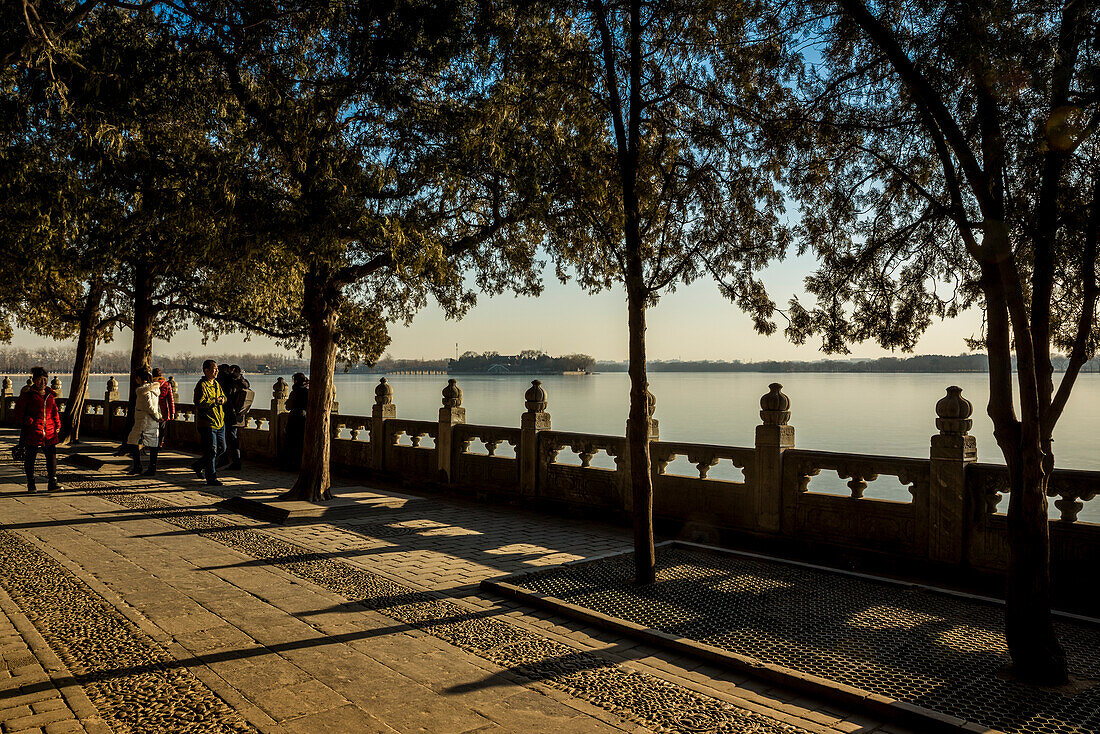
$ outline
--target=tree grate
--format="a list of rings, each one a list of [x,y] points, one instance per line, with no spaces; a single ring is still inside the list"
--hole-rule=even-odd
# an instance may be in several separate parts
[[[990,602],[780,562],[675,545],[658,547],[657,583],[643,588],[633,584],[633,554],[625,554],[508,577],[515,586],[679,637],[693,639],[730,652],[816,676],[1010,733],[1077,734],[1100,731],[1100,628],[1085,622],[1057,621],[1056,626],[1076,685],[1067,693],[1046,690],[1007,680],[998,674],[1010,663],[1003,633],[1003,607]]]

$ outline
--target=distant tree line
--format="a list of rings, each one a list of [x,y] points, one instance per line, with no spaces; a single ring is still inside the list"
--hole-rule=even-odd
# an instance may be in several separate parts
[[[447,360],[448,373],[488,373],[496,370],[513,374],[549,374],[570,371],[590,371],[595,363],[594,357],[583,354],[571,354],[554,357],[537,350],[526,350],[517,355],[502,355],[494,351],[479,354],[471,351],[466,352],[457,359]]]
[[[220,363],[240,365],[244,372],[261,372],[268,371],[286,373],[305,370],[309,365],[306,360],[276,353],[264,354],[236,354],[211,352],[199,354],[183,353],[155,357],[152,366],[159,367],[167,374],[201,373],[201,365],[204,359],[214,359]],[[47,347],[38,349],[15,348],[0,349],[0,373],[11,376],[29,372],[33,366],[40,366],[52,373],[67,374],[71,369],[76,349],[61,347]],[[92,373],[124,375],[129,373],[130,357],[128,352],[97,352],[92,364]]]
[[[756,362],[701,360],[692,361],[664,360],[647,362],[647,369],[656,372],[759,372],[800,373],[988,373],[988,358],[985,354],[953,355],[919,355],[907,358],[887,357],[869,360],[853,361],[841,360],[785,361],[771,360]],[[623,372],[627,370],[627,362],[600,361],[595,364],[595,370],[603,372]],[[1081,372],[1100,372],[1100,359],[1093,358],[1083,365]],[[1052,359],[1055,371],[1064,372],[1069,361],[1067,357],[1056,357]]]
[[[397,359],[386,355],[373,364],[360,364],[348,370],[354,373],[373,373],[415,371],[446,371],[449,362],[448,358],[428,359]]]

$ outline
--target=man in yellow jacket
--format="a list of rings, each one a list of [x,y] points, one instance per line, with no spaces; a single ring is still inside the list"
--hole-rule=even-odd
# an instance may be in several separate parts
[[[203,362],[203,379],[196,384],[193,400],[200,443],[204,455],[190,466],[199,478],[205,477],[206,484],[212,486],[221,486],[222,482],[216,478],[216,461],[226,450],[224,405],[226,401],[225,395],[216,379],[218,372],[217,362],[208,359]]]

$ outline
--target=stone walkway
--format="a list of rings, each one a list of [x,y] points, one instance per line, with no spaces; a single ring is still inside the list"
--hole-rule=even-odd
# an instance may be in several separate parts
[[[364,510],[363,515],[277,527],[228,512],[186,468],[186,457],[169,455],[166,470],[156,480],[117,475],[115,460],[99,472],[69,468],[65,492],[26,494],[12,462],[0,463],[0,656],[0,728],[3,732],[136,731],[223,732],[624,732],[665,731],[901,733],[905,731],[739,675],[727,673],[477,591],[483,579],[623,549],[630,541],[621,529],[426,495]],[[246,463],[246,471],[218,491],[225,496],[287,485],[290,475]]]

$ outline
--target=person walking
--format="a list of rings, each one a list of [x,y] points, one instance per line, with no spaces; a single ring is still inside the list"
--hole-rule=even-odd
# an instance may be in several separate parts
[[[149,449],[151,453],[156,451],[160,440],[160,424],[162,417],[160,406],[160,384],[156,382],[149,371],[143,370],[135,375],[135,381],[138,385],[135,395],[135,405],[133,426],[127,438],[126,442],[130,449],[132,464],[127,473],[136,475],[143,473],[140,453],[143,448]],[[151,455],[150,466],[155,472],[155,456]]]
[[[150,460],[149,467],[144,471],[144,476],[152,476],[156,474],[159,452],[165,445],[168,429],[168,422],[174,420],[176,412],[175,407],[175,397],[171,384],[164,378],[161,368],[154,368],[151,375],[158,386],[158,405],[161,416],[158,428],[158,439],[156,447],[149,449]]]
[[[285,406],[288,412],[286,435],[286,444],[283,461],[287,469],[296,471],[300,468],[302,455],[308,399],[309,379],[302,372],[294,374],[292,378],[292,387]]]
[[[225,450],[225,395],[220,384],[216,381],[219,371],[216,361],[207,359],[203,363],[203,378],[196,384],[193,400],[200,443],[204,454],[190,466],[199,478],[205,477],[208,486],[222,486],[216,475],[216,460]]]
[[[19,444],[24,448],[24,468],[28,492],[36,492],[35,463],[40,450],[45,457],[48,479],[48,491],[59,491],[64,487],[58,482],[56,468],[56,445],[60,440],[61,421],[54,391],[47,386],[48,374],[41,366],[32,368],[30,383],[22,389],[15,406],[15,418],[20,428]]]
[[[250,388],[250,382],[245,378],[239,365],[231,365],[228,369],[228,378],[222,384],[226,394],[226,440],[227,450],[220,463],[230,470],[239,470],[241,466],[241,457],[239,431],[247,425],[248,415],[254,401],[254,393]]]

